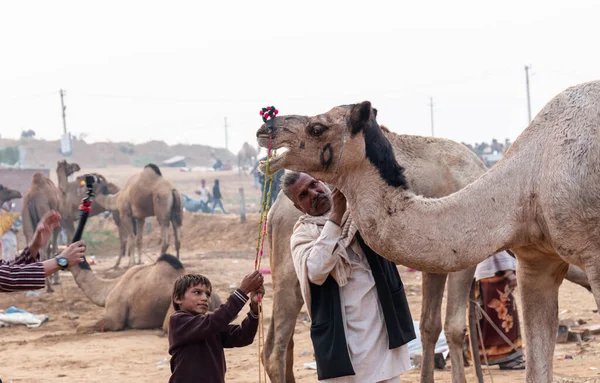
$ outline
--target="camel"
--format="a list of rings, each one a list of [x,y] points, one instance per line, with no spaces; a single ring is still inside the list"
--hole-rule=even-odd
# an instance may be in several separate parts
[[[61,212],[62,206],[62,199],[59,191],[51,180],[47,178],[40,172],[35,172],[32,177],[32,182],[28,191],[23,199],[22,216],[22,222],[23,230],[27,243],[31,241],[35,230],[42,216],[52,210]],[[53,255],[57,253],[57,237],[60,229],[56,229],[53,234],[51,240],[45,248],[40,250],[40,260],[45,260],[50,259]],[[47,292],[53,292],[54,290],[50,283],[49,277],[46,277],[46,284]],[[52,275],[52,284],[59,284],[58,272]]]
[[[20,192],[15,190],[10,189],[0,184],[0,208],[6,201],[10,201],[10,200],[22,198],[22,196]]]
[[[297,317],[304,303],[302,297],[290,250],[290,239],[295,224],[301,213],[281,191],[269,212],[267,225],[270,266],[272,272],[273,292],[273,314],[271,318],[265,344],[263,356],[267,372],[272,382],[294,382],[293,365],[293,336]],[[461,340],[465,332],[464,325],[467,300],[457,294],[468,293],[471,286],[474,270],[468,270],[463,273],[449,273],[448,278],[448,303],[444,331],[449,344],[452,367],[453,383],[464,383],[464,364]],[[423,362],[421,366],[421,382],[433,382],[435,345],[442,328],[441,307],[444,289],[444,278],[422,274],[429,285],[422,287],[422,313],[420,321],[423,349]],[[570,265],[566,279],[591,291],[585,272],[576,266]]]
[[[95,304],[101,307],[105,307],[105,315],[91,325],[78,325],[77,333],[89,333],[97,331],[119,331],[127,328],[136,329],[146,329],[161,328],[170,305],[174,282],[181,275],[185,274],[185,269],[177,258],[169,254],[162,254],[154,264],[135,266],[127,270],[121,277],[113,279],[104,279],[97,276],[86,261],[70,269],[77,284],[86,296]],[[211,300],[209,310],[221,304],[217,294],[213,294],[216,298]]]
[[[138,264],[141,263],[143,234],[146,217],[156,216],[161,229],[161,254],[166,252],[169,245],[169,224],[172,223],[175,241],[176,255],[179,260],[180,244],[180,232],[182,224],[183,209],[180,195],[173,185],[163,177],[158,167],[153,164],[147,164],[141,172],[129,178],[121,190],[115,194],[109,194],[108,184],[99,184],[99,191],[94,200],[106,209],[119,212],[121,223],[128,235],[127,244],[127,252],[130,257],[129,267],[135,263],[135,256],[133,252],[133,246],[135,241],[138,257]],[[118,268],[123,254],[120,253],[114,268]]]
[[[246,166],[251,167],[255,164],[258,154],[258,150],[253,147],[246,142],[245,141],[243,145],[238,154],[238,168],[241,175],[242,168],[245,168]]]
[[[85,176],[78,176],[74,182],[68,182],[67,177],[80,169],[78,165],[74,163],[70,164],[65,161],[58,161],[56,169],[59,187],[62,193],[63,201],[61,214],[62,218],[62,225],[65,229],[67,234],[67,242],[71,244],[75,231],[75,223],[79,218],[79,208],[81,201],[85,196],[85,190],[81,186],[81,182],[85,180]],[[126,251],[127,234],[120,222],[120,218],[118,210],[112,211],[113,219],[118,229],[121,248],[121,254],[124,255]],[[100,174],[92,173],[102,184],[106,184],[110,194],[114,194],[118,193],[120,189],[117,185],[107,182],[105,178]],[[98,215],[106,211],[100,204],[94,203],[88,217],[90,217]],[[97,193],[97,185],[95,188]]]
[[[411,163],[398,163],[392,145],[403,138],[381,130],[376,120],[376,112],[369,102],[334,108],[320,116],[276,116],[273,126],[273,144],[275,148],[287,147],[288,151],[273,159],[270,169],[273,173],[282,168],[306,172],[323,181],[334,184],[347,198],[354,220],[368,245],[389,260],[432,273],[444,273],[468,269],[497,251],[510,249],[518,258],[517,278],[521,294],[527,353],[526,382],[551,382],[554,344],[558,322],[558,289],[571,263],[581,267],[587,274],[597,305],[600,309],[600,266],[598,262],[600,206],[597,190],[599,168],[600,80],[569,87],[549,101],[495,166],[469,185],[443,198],[425,198],[409,187],[415,180],[410,176]],[[267,128],[263,125],[257,133],[261,147],[268,144]],[[444,158],[446,153],[434,152],[437,157]],[[422,174],[424,179],[436,174]],[[431,139],[420,142],[427,146]]]

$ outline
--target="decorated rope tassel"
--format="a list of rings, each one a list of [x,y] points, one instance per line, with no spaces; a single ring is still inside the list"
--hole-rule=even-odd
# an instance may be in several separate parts
[[[274,120],[279,111],[273,106],[269,106],[261,109],[259,113],[269,132],[269,142],[267,150],[267,158],[265,166],[265,181],[263,186],[261,203],[259,228],[256,251],[256,256],[254,265],[256,270],[260,270],[260,267],[264,251],[264,239],[267,234],[267,218],[270,205],[273,176],[269,176],[269,167],[272,156],[272,131]],[[264,344],[264,321],[261,296],[259,294],[258,298],[259,334],[257,343],[258,351],[258,382],[260,383],[264,377],[264,383],[267,383],[266,374],[266,370],[261,362],[261,351]]]

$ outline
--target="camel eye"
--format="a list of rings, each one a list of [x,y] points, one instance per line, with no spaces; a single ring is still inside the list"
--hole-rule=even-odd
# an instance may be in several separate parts
[[[315,124],[308,127],[308,134],[314,137],[318,137],[322,135],[322,134],[329,128],[325,126],[320,124]]]

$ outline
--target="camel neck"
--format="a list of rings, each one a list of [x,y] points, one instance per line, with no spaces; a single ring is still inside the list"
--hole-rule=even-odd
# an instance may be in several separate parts
[[[502,166],[489,171],[476,181],[455,193],[443,198],[433,199],[418,196],[409,190],[390,186],[380,177],[376,168],[367,162],[350,177],[340,178],[335,182],[348,200],[353,217],[368,245],[381,255],[399,264],[434,273],[451,272],[472,267],[491,255],[510,246],[515,246],[519,236],[519,226],[515,219],[527,213],[516,210],[524,207],[522,202],[531,186],[519,183],[517,162],[507,158]]]
[[[64,194],[66,193],[68,185],[68,178],[64,171],[58,171],[57,174],[58,184],[60,191]]]

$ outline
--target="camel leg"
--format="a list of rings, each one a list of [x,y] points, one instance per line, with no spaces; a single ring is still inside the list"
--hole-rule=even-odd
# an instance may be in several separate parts
[[[137,263],[135,261],[135,254],[130,259],[130,265],[134,264],[138,264],[142,264],[142,251],[143,239],[143,235],[145,224],[145,218],[140,219],[136,219],[136,237],[135,235],[136,243],[136,252],[138,256],[138,260]]]
[[[74,221],[72,217],[63,217],[62,225],[64,228],[66,232],[67,238],[67,245],[72,243],[73,238],[75,232]]]
[[[466,327],[466,312],[468,299],[470,292],[475,271],[475,268],[465,270],[449,274],[448,282],[446,316],[444,330],[448,345],[451,362],[453,383],[466,383],[463,352],[463,345],[465,337]]]
[[[121,257],[125,256],[127,248],[127,231],[124,225],[121,224],[121,222],[120,215],[118,210],[116,210],[112,212],[113,220],[118,229],[119,238],[120,244],[120,257]]]
[[[526,383],[551,383],[553,379],[552,367],[556,336],[558,327],[558,291],[569,265],[557,256],[544,253],[529,248],[518,251],[517,277],[523,307],[522,308],[524,322],[526,346]]]
[[[297,291],[293,298],[294,302],[290,302],[289,290],[285,295],[282,291],[274,290],[273,295],[273,310],[269,328],[265,342],[263,358],[266,370],[270,380],[275,383],[291,382],[295,382],[293,367],[293,336],[297,318],[303,304],[303,300],[301,296],[299,284],[296,277],[295,280],[288,283],[278,284],[284,286],[288,289],[292,288]]]
[[[422,272],[422,308],[420,322],[421,341],[423,350],[421,370],[421,382],[426,383],[430,383],[434,382],[434,367],[435,345],[442,330],[441,308],[445,284],[447,278],[447,274],[437,274]]]
[[[49,255],[51,250],[50,246],[52,245],[49,243],[43,248],[38,251],[42,252],[40,254],[40,258],[42,262],[47,260],[50,259]],[[45,278],[46,282],[46,289],[48,293],[52,293],[55,291],[54,290],[51,285],[51,277],[47,277]]]
[[[126,236],[126,251],[118,255],[117,263],[113,267],[114,269],[118,269],[122,258],[125,254],[128,254],[130,258],[130,265],[131,263],[131,255],[135,240],[134,229],[133,221],[131,217],[123,215],[120,226],[122,228],[123,232]]]
[[[79,325],[76,330],[76,333],[81,334],[87,334],[96,332],[115,331],[124,330],[127,317],[128,307],[126,303],[122,302],[111,302],[110,307],[107,301],[106,311],[103,317],[97,321],[89,325]]]
[[[58,249],[57,244],[58,235],[60,230],[55,230],[52,235],[50,246],[51,249],[49,255],[50,257],[54,257],[57,253]],[[51,277],[52,281],[52,284],[56,285],[60,284],[59,272],[55,272]]]
[[[568,281],[579,285],[585,288],[591,292],[591,287],[586,274],[582,269],[570,263],[568,271],[565,277]]]
[[[179,259],[180,253],[180,248],[181,244],[180,240],[181,234],[181,229],[173,220],[172,222],[174,238],[176,253],[177,258]]]

